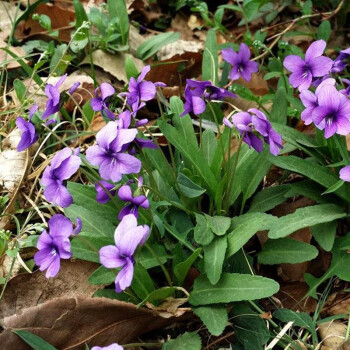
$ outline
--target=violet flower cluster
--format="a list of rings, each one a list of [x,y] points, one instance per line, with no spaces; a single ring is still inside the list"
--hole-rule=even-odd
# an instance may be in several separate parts
[[[305,60],[298,56],[292,55],[287,56],[284,60],[284,67],[291,71],[292,73],[289,79],[291,85],[300,91],[300,98],[305,108],[301,114],[301,118],[307,126],[313,122],[317,128],[324,131],[324,135],[326,140],[336,134],[344,136],[350,134],[350,96],[349,81],[340,76],[347,66],[350,56],[350,48],[341,51],[334,61],[323,55],[326,47],[325,41],[321,40],[317,40],[310,45],[305,54]],[[345,181],[350,182],[350,165],[340,170],[340,178]],[[344,84],[349,85],[344,89]],[[314,92],[311,87],[316,87]]]
[[[37,245],[38,251],[34,257],[35,264],[39,266],[40,271],[46,270],[46,278],[55,277],[59,271],[61,259],[67,259],[71,258],[71,245],[69,237],[73,235],[77,235],[81,230],[82,226],[81,220],[77,218],[77,224],[75,229],[73,229],[73,223],[67,218],[60,214],[56,214],[49,220],[48,225],[49,233],[45,230],[41,233]]]
[[[17,151],[20,152],[25,150],[35,143],[39,139],[36,131],[35,126],[32,121],[34,115],[38,109],[38,105],[34,104],[29,112],[28,121],[21,117],[16,118],[16,126],[20,129],[21,133],[21,139],[17,147]],[[44,90],[47,97],[46,107],[44,111],[41,116],[41,119],[44,121],[54,114],[58,112],[61,106],[63,101],[63,97],[66,96],[66,91],[60,92],[60,88],[67,76],[67,74],[61,76],[55,85],[49,84],[46,85]],[[80,84],[79,82],[75,82],[72,86],[68,91],[69,94],[73,94]],[[45,122],[46,126],[55,122],[55,120],[50,119]]]

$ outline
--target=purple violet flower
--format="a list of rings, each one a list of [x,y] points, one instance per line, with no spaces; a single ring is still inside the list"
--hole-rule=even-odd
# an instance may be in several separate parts
[[[28,148],[38,140],[38,137],[36,133],[34,125],[30,122],[28,122],[21,117],[16,118],[16,126],[20,129],[22,133],[21,135],[21,139],[18,145],[17,146],[17,151],[20,152],[25,150]]]
[[[283,64],[285,68],[292,72],[289,78],[289,81],[292,86],[300,91],[304,90],[309,88],[311,84],[314,77],[322,77],[329,73],[333,65],[333,61],[329,58],[322,55],[326,47],[326,42],[323,40],[317,40],[310,45],[306,52],[305,56],[305,60],[298,56],[294,55],[290,55],[285,58]]]
[[[100,263],[107,268],[121,268],[115,280],[115,284],[116,292],[119,293],[131,285],[134,271],[134,260],[133,255],[138,245],[143,245],[146,241],[150,233],[149,226],[145,225],[141,226],[137,226],[137,220],[134,215],[130,214],[123,217],[123,218],[116,229],[114,235],[115,245],[111,245],[100,248]]]
[[[183,116],[191,112],[193,112],[196,116],[204,112],[206,108],[206,104],[205,99],[209,101],[212,100],[222,100],[227,97],[235,98],[237,96],[231,92],[219,87],[212,85],[210,81],[199,81],[188,79],[186,80],[185,97],[184,112],[179,116]]]
[[[31,108],[29,112],[29,117],[27,118],[31,121],[34,115],[38,109],[38,105],[35,103]]]
[[[87,148],[86,157],[92,165],[99,166],[99,170],[101,177],[105,180],[112,180],[113,182],[117,182],[121,180],[123,174],[134,174],[139,172],[141,168],[141,164],[140,160],[129,154],[123,153],[131,142],[135,139],[137,133],[137,129],[120,129],[118,121],[112,121],[105,126],[96,134],[97,145]]]
[[[349,62],[347,62],[350,56],[350,48],[346,49],[341,51],[340,52],[338,56],[334,61],[333,66],[331,70],[332,73],[339,73],[343,71],[346,67],[348,63]]]
[[[116,343],[114,343],[110,345],[105,347],[95,346],[92,348],[90,349],[93,350],[124,350],[124,348],[118,344]]]
[[[141,207],[145,209],[149,209],[149,202],[146,196],[142,195],[137,196],[133,197],[132,191],[130,186],[128,185],[122,185],[118,191],[118,197],[125,202],[131,202],[125,206],[120,212],[118,216],[119,220],[122,220],[123,217],[129,214],[133,214],[137,219],[138,217],[138,208]]]
[[[102,83],[99,88],[96,89],[95,92],[96,97],[92,98],[91,102],[91,106],[94,111],[100,111],[102,115],[104,111],[106,115],[109,119],[114,120],[115,116],[113,112],[109,109],[109,104],[108,100],[111,96],[115,94],[115,90],[112,85],[111,85],[107,83]]]
[[[56,214],[48,221],[49,234],[45,229],[41,234],[37,243],[37,247],[39,251],[35,254],[34,259],[36,265],[40,267],[40,271],[46,270],[46,278],[55,277],[59,271],[60,267],[60,259],[67,259],[71,258],[71,246],[69,238],[74,232],[72,222],[67,218],[61,214]]]
[[[312,119],[318,128],[325,131],[325,137],[327,139],[335,134],[346,135],[350,132],[350,123],[349,119],[350,113],[350,102],[348,98],[341,93],[332,85],[327,84],[322,86],[317,95],[318,103],[318,107],[315,108],[312,113]]]
[[[68,91],[70,95],[71,94],[72,95],[77,89],[80,85],[80,82],[75,82],[77,83],[74,83]]]
[[[67,207],[73,203],[73,199],[67,188],[63,184],[64,181],[69,179],[79,168],[81,164],[81,160],[79,156],[79,148],[75,149],[73,153],[68,146],[57,153],[53,158],[50,165],[46,167],[41,181],[42,185],[46,187],[44,191],[45,198],[50,202],[61,207]]]
[[[63,83],[67,76],[67,74],[64,74],[58,81],[54,87],[52,84],[47,84],[45,88],[45,93],[48,98],[48,100],[46,104],[46,108],[43,114],[42,115],[42,119],[46,119],[47,118],[53,114],[58,112],[60,107],[60,93],[59,88]]]
[[[232,68],[228,77],[232,80],[237,80],[240,76],[247,81],[250,81],[252,73],[257,73],[259,68],[257,62],[250,61],[250,49],[246,44],[242,43],[237,54],[232,48],[227,48],[222,50],[222,56],[225,61],[232,65]]]
[[[339,175],[340,179],[347,182],[350,182],[350,165],[345,167],[340,170]]]
[[[96,200],[101,204],[104,204],[110,201],[111,197],[110,199],[110,196],[106,193],[105,188],[110,194],[113,197],[117,191],[112,189],[116,186],[108,182],[101,180],[100,182],[104,187],[105,189],[103,189],[100,185],[99,183],[95,183],[95,188],[97,192]]]

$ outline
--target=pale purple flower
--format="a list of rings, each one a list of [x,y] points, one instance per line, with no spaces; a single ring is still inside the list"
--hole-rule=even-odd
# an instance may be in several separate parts
[[[67,76],[67,74],[64,74],[58,81],[54,86],[51,84],[47,84],[45,88],[45,93],[48,98],[46,105],[46,108],[42,116],[42,120],[47,118],[53,114],[58,112],[60,107],[60,93],[59,88],[63,83]]]
[[[115,116],[113,112],[109,109],[109,101],[108,103],[109,98],[115,94],[115,90],[112,85],[111,85],[107,83],[102,83],[99,88],[96,89],[95,92],[96,97],[92,98],[91,102],[91,106],[94,111],[100,111],[103,115],[103,111],[109,119],[114,120]]]
[[[350,165],[345,167],[340,170],[339,175],[340,179],[344,180],[342,181],[350,182]]]
[[[129,154],[123,153],[135,138],[137,133],[137,129],[120,129],[118,121],[110,122],[96,134],[97,145],[87,148],[86,157],[91,164],[99,167],[99,171],[102,179],[117,182],[121,180],[123,174],[134,174],[139,172],[141,168],[141,161]]]
[[[74,232],[72,222],[67,218],[61,214],[56,214],[49,220],[48,224],[49,232],[45,230],[42,232],[37,243],[38,252],[34,256],[35,265],[40,266],[40,271],[46,270],[46,278],[55,277],[59,271],[60,267],[60,259],[67,259],[71,258],[71,246],[69,238]]]
[[[348,63],[348,61],[350,57],[350,48],[346,49],[341,51],[340,52],[338,56],[334,61],[332,69],[332,73],[339,73],[343,71],[346,67]]]
[[[129,127],[131,123],[131,114],[129,110],[125,110],[125,111],[119,114],[117,119],[119,128],[124,129],[130,128]]]
[[[73,94],[77,89],[80,85],[80,82],[77,82],[73,84],[69,90],[68,89],[69,94]]]
[[[238,53],[237,53],[231,48],[227,48],[222,50],[222,56],[224,60],[232,65],[232,68],[228,77],[232,80],[237,80],[240,76],[247,81],[250,81],[252,73],[257,73],[259,68],[257,63],[253,61],[250,61],[250,52],[249,48],[246,44],[242,43],[240,46]]]
[[[116,190],[113,190],[115,186],[116,185],[111,184],[108,182],[101,180],[100,182],[103,186],[103,187],[98,183],[96,181],[95,186],[95,187],[97,194],[96,199],[100,204],[104,204],[110,201],[111,197],[109,197],[112,196],[113,198],[114,194],[115,196]],[[110,194],[110,196],[107,194],[106,191],[107,190]]]
[[[111,245],[100,248],[100,261],[103,266],[107,268],[121,268],[115,280],[115,284],[116,292],[119,293],[131,285],[134,271],[134,260],[133,256],[138,245],[143,245],[146,241],[150,233],[149,226],[145,225],[141,226],[137,226],[137,220],[134,215],[131,214],[124,216],[115,231],[114,237],[115,245]]]
[[[21,117],[16,118],[16,126],[20,129],[22,133],[21,135],[21,139],[18,145],[17,146],[17,151],[20,152],[25,150],[28,148],[38,140],[38,137],[36,133],[34,125],[30,122],[28,122]]]
[[[196,116],[204,112],[206,108],[206,104],[205,100],[211,101],[212,100],[222,100],[227,97],[235,98],[237,96],[231,92],[219,87],[212,85],[210,81],[199,81],[188,79],[186,81],[185,95],[184,112],[179,116],[183,116],[191,112],[193,112]]]
[[[46,187],[44,191],[45,198],[50,202],[61,207],[67,207],[73,203],[73,199],[67,188],[63,185],[64,181],[69,179],[79,168],[81,164],[81,160],[79,156],[79,148],[75,149],[74,153],[68,146],[57,153],[52,160],[50,165],[46,167],[41,181],[42,185]]]
[[[318,40],[313,42],[307,50],[305,54],[305,60],[298,56],[294,55],[289,55],[284,59],[283,64],[285,68],[292,72],[289,78],[289,81],[292,86],[299,89],[301,91],[309,88],[314,77],[322,77],[329,73],[333,65],[333,61],[329,58],[322,55],[326,47],[326,42],[323,40]]]
[[[95,346],[90,350],[124,350],[124,348],[116,343],[114,343],[110,345],[105,347]]]
[[[342,135],[347,135],[350,131],[350,123],[349,119],[350,113],[350,102],[348,98],[341,93],[333,85],[325,84],[319,91],[317,96],[318,102],[318,107],[315,108],[312,113],[312,119],[318,128],[325,131],[325,138],[328,138],[332,136],[336,133]]]
[[[150,208],[149,207],[149,202],[146,196],[142,195],[137,196],[133,196],[131,188],[129,185],[122,185],[118,191],[118,197],[125,202],[129,202],[120,212],[118,216],[119,220],[122,220],[123,217],[129,214],[133,214],[137,219],[138,217],[138,211],[139,207],[146,209]]]
[[[308,90],[303,90],[300,94],[300,98],[302,102],[305,107],[301,114],[301,118],[307,126],[313,122],[312,114],[315,108],[318,107],[318,101],[317,97],[320,90],[324,85],[332,85],[334,86],[336,81],[332,78],[328,78],[321,82],[320,86],[319,84],[314,94]]]

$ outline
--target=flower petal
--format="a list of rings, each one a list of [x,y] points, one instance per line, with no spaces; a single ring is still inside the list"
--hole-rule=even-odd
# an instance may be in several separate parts
[[[119,251],[119,250],[116,246],[112,245],[108,245],[101,248],[99,252],[99,258],[102,265],[107,268],[118,268],[124,266],[125,262],[125,258],[121,257]]]
[[[115,283],[115,288],[117,293],[119,293],[127,288],[131,285],[133,277],[134,271],[134,267],[133,263],[131,259],[127,258],[126,261],[126,265],[121,269],[116,278]]]
[[[307,50],[305,56],[305,61],[308,62],[314,58],[322,55],[323,54],[326,47],[326,43],[325,41],[321,39],[322,40],[318,40],[312,43]]]

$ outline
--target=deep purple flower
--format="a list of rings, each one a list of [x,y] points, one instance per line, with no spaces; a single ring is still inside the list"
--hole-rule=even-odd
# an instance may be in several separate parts
[[[238,53],[237,53],[231,48],[227,48],[222,50],[222,56],[224,60],[232,65],[232,68],[230,72],[229,78],[232,80],[237,80],[240,76],[247,81],[250,81],[252,73],[258,72],[258,65],[255,61],[250,61],[250,52],[249,48],[246,44],[242,43],[240,46]]]
[[[73,84],[69,90],[68,89],[69,94],[72,94],[76,91],[80,84],[80,82],[77,82]]]
[[[350,56],[350,48],[346,49],[341,51],[340,52],[338,56],[334,61],[333,66],[331,70],[332,73],[339,73],[343,71],[346,67],[348,63],[348,60]]]
[[[235,127],[239,131],[241,135],[244,135],[243,140],[249,147],[253,147],[257,152],[261,152],[263,149],[263,141],[257,136],[259,135],[263,137],[265,143],[269,144],[270,153],[274,155],[278,155],[279,150],[283,148],[282,143],[282,137],[278,133],[274,131],[270,123],[264,113],[254,108],[250,108],[247,112],[241,112],[237,113],[232,116],[232,123],[225,117],[223,121],[225,125],[231,128]]]
[[[221,100],[227,97],[235,98],[237,96],[231,92],[219,87],[212,85],[210,81],[199,81],[188,79],[186,80],[185,97],[184,112],[179,116],[183,116],[191,112],[193,112],[196,116],[204,112],[206,108],[206,104],[205,99],[209,101],[212,100]]]
[[[79,155],[79,148],[75,149],[74,153],[68,146],[57,153],[52,160],[50,166],[47,166],[45,170],[41,181],[42,185],[46,187],[44,191],[45,198],[50,202],[61,207],[67,207],[73,203],[73,198],[63,183],[64,181],[68,179],[79,169],[81,162]]]
[[[333,65],[333,61],[329,58],[322,55],[324,51],[327,43],[323,40],[317,40],[311,44],[306,52],[305,56],[305,60],[298,56],[294,55],[290,55],[285,58],[283,64],[285,68],[292,72],[289,78],[289,81],[292,86],[299,89],[301,91],[309,88],[311,84],[314,77],[322,77],[329,73]]]
[[[350,102],[348,98],[341,93],[332,85],[326,84],[319,91],[317,96],[318,102],[318,107],[315,108],[312,113],[312,119],[318,128],[325,131],[325,138],[329,138],[336,133],[342,135],[347,135],[350,131],[350,123],[349,119],[350,113]]]
[[[313,122],[312,114],[315,108],[318,107],[318,101],[317,97],[320,90],[324,85],[335,85],[336,80],[332,78],[328,78],[321,82],[320,86],[319,84],[314,94],[308,90],[303,90],[300,94],[300,98],[302,102],[305,107],[301,114],[301,118],[307,126]]]
[[[348,96],[350,96],[350,80],[348,79],[343,78],[342,81],[342,82],[346,84],[348,86],[344,89],[340,89],[342,90],[338,91],[345,95]]]
[[[61,214],[56,214],[48,221],[49,233],[45,230],[42,233],[39,238],[37,245],[38,251],[34,257],[35,264],[40,267],[40,271],[46,270],[46,278],[55,277],[59,271],[60,267],[60,259],[69,259],[71,256],[71,246],[69,236],[74,233],[72,222],[67,218]]]
[[[118,197],[125,202],[129,202],[120,212],[118,216],[119,220],[122,220],[123,217],[129,214],[133,214],[137,219],[138,217],[138,208],[141,207],[145,209],[149,209],[149,202],[146,196],[142,195],[137,196],[133,197],[132,191],[130,186],[128,185],[122,185],[118,191]]]
[[[28,119],[31,121],[35,113],[38,109],[38,105],[35,103],[31,108],[29,112],[29,116]]]
[[[28,122],[21,117],[16,118],[16,126],[22,131],[20,143],[17,146],[17,151],[19,152],[23,151],[28,148],[38,140],[38,137],[36,133],[34,125],[30,122]]]
[[[108,100],[111,96],[115,94],[115,90],[112,85],[111,85],[107,83],[102,83],[99,88],[96,89],[95,92],[96,97],[91,100],[91,106],[94,111],[99,111],[103,114],[104,111],[106,115],[109,119],[114,120],[115,116],[113,112],[109,109],[109,105]]]
[[[115,246],[113,245],[106,246],[101,248],[99,253],[100,255],[100,263],[107,268],[121,268],[115,280],[115,284],[116,292],[119,293],[131,285],[134,271],[134,260],[133,256],[137,246],[145,243],[150,233],[149,226],[145,225],[141,226],[137,226],[137,220],[134,215],[130,214],[123,217],[123,218],[116,229],[114,234]]]
[[[117,119],[119,128],[124,129],[130,128],[129,127],[131,123],[131,114],[129,110],[125,110],[125,111],[119,114]]]
[[[95,346],[90,350],[124,350],[124,348],[116,343],[114,343],[110,345],[105,347]]]
[[[137,129],[120,129],[117,120],[113,122],[110,122],[96,134],[97,145],[88,148],[86,154],[88,161],[95,166],[99,166],[99,170],[101,177],[105,180],[112,180],[113,182],[117,182],[121,180],[123,174],[134,174],[139,172],[141,168],[141,161],[129,154],[123,153],[131,142],[135,139],[137,133]]]
[[[42,116],[42,120],[47,118],[53,114],[58,112],[60,107],[60,93],[59,88],[63,83],[67,76],[67,74],[64,74],[58,81],[54,87],[52,84],[47,84],[45,88],[45,93],[48,98],[46,105],[46,108]]]
[[[157,149],[157,145],[152,141],[154,140],[148,139],[144,139],[136,137],[135,140],[135,141],[139,146],[142,150],[142,148],[146,148]]]
[[[117,191],[112,189],[116,186],[105,181],[101,180],[100,182],[104,187],[103,189],[99,183],[95,183],[95,188],[97,192],[96,200],[101,204],[104,204],[110,201],[111,198],[109,197],[112,196],[112,198],[115,194],[116,192]],[[105,190],[107,190],[110,194],[110,196],[108,195]]]

